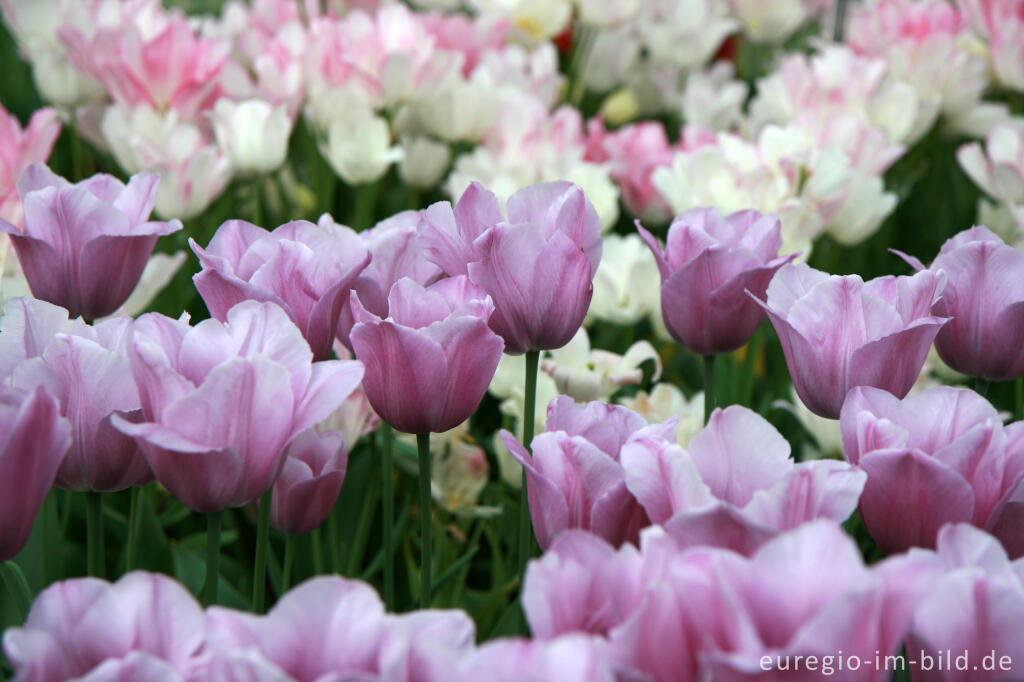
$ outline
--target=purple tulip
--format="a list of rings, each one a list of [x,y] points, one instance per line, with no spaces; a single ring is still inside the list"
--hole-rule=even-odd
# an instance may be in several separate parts
[[[181,229],[181,221],[147,222],[155,201],[158,176],[146,173],[134,175],[126,186],[111,175],[98,174],[73,185],[38,163],[27,169],[17,184],[24,211],[24,231],[0,218],[0,232],[9,233],[20,264],[34,296],[67,309],[72,317],[82,316],[90,320],[113,313],[128,297],[138,282],[158,238]]]
[[[588,530],[616,546],[626,542],[637,543],[639,531],[650,523],[646,513],[627,488],[620,453],[629,440],[649,435],[673,435],[678,425],[673,421],[651,426],[639,415],[623,407],[599,402],[580,405],[561,395],[549,404],[546,432],[535,437],[532,443],[532,456],[510,432],[501,431],[502,442],[526,470],[530,514],[538,542],[542,549],[547,549],[559,533],[570,528]]]
[[[0,561],[8,560],[18,553],[26,541],[40,507],[54,481],[55,475],[71,443],[71,424],[61,417],[57,400],[41,386],[27,393],[0,384],[0,470],[4,471],[0,479]]]
[[[273,487],[270,521],[272,526],[290,535],[303,535],[320,526],[334,507],[343,484],[347,463],[347,448],[341,433],[330,431],[320,434],[308,429],[294,438],[286,449],[284,465]]]
[[[1024,334],[1024,253],[1004,243],[1001,238],[985,227],[977,226],[956,235],[945,242],[929,270],[945,273],[947,280],[942,297],[931,310],[936,315],[953,318],[940,331],[935,340],[936,348],[943,361],[955,370],[971,376],[996,381],[1012,380],[1024,374],[1024,344],[1019,343]],[[918,270],[924,269],[917,259],[900,254]]]
[[[194,277],[195,284],[214,318],[225,321],[228,310],[243,300],[272,301],[281,306],[303,333],[318,361],[329,358],[343,311],[348,304],[349,292],[355,280],[370,261],[370,253],[362,239],[349,228],[324,220],[319,226],[305,221],[293,221],[280,226],[271,232],[243,220],[229,220],[220,227],[205,251],[190,239],[190,244],[204,269]]]
[[[140,399],[131,371],[127,350],[133,322],[130,318],[115,318],[90,326],[77,319],[69,322],[67,310],[32,298],[19,298],[8,302],[0,326],[0,376],[6,376],[11,385],[26,390],[42,385],[59,400],[62,415],[72,423],[73,442],[57,473],[56,486],[72,490],[115,491],[149,482],[154,477],[134,440],[112,427],[110,418],[116,411],[132,421],[141,418]]]
[[[416,434],[448,431],[470,417],[486,391],[502,353],[503,342],[487,325],[494,306],[484,292],[465,277],[454,277],[441,280],[426,288],[409,278],[400,279],[391,290],[388,299],[389,315],[385,320],[367,310],[354,293],[351,300],[357,322],[351,331],[351,342],[357,358],[365,364],[366,374],[363,384],[367,397],[376,412],[397,430]]]
[[[948,522],[965,522],[990,531],[1005,541],[1012,556],[1024,556],[1024,540],[1019,523],[1024,515],[1024,421],[1004,428],[997,412],[985,399],[969,390],[942,386],[920,392],[901,400],[883,390],[862,387],[850,391],[840,419],[845,457],[867,473],[868,479],[860,503],[862,521],[881,549],[889,553],[904,551],[913,546],[933,548],[940,528]]]
[[[324,419],[356,388],[362,376],[362,364],[352,361],[327,361],[312,363],[312,354],[300,331],[277,304],[246,301],[229,310],[226,323],[208,319],[195,326],[157,314],[144,315],[135,324],[134,342],[129,350],[133,374],[139,389],[145,422],[136,424],[115,416],[112,424],[135,439],[159,481],[185,505],[197,511],[211,512],[253,501],[269,490],[284,464],[285,446],[298,434]]]
[[[388,296],[393,286],[401,279],[407,277],[424,286],[428,286],[444,275],[440,268],[428,259],[424,241],[417,230],[421,212],[409,210],[399,213],[379,223],[372,228],[359,234],[371,254],[371,261],[354,282],[353,289],[358,294],[361,305],[368,311],[381,318],[388,317]],[[353,307],[349,304],[343,309],[337,338],[351,351],[350,330],[355,323]],[[326,213],[317,223],[323,228],[335,224]]]
[[[669,333],[683,345],[701,355],[712,355],[736,350],[748,342],[764,318],[764,311],[744,292],[749,291],[761,299],[775,273],[797,254],[779,258],[778,251],[782,244],[779,219],[773,215],[763,215],[753,210],[737,212],[724,218],[716,208],[696,208],[677,216],[670,226],[664,251],[653,235],[637,223],[637,228],[654,255],[662,278],[661,297],[662,314]]]
[[[916,607],[907,642],[907,658],[920,664],[910,672],[913,680],[951,682],[981,682],[1024,679],[1024,575],[1024,559],[1011,562],[996,539],[969,525],[959,524],[943,527],[937,538],[937,558],[942,570]],[[926,660],[929,655],[931,672],[914,673]],[[958,669],[956,659],[966,653],[964,669]],[[952,666],[945,661],[946,652],[951,652]],[[937,670],[937,660],[941,655],[943,670]],[[991,655],[991,664],[984,661]]]
[[[767,301],[762,303],[779,337],[797,394],[811,412],[826,418],[838,419],[847,391],[856,386],[872,386],[885,389],[900,397],[906,396],[918,377],[934,338],[948,318],[932,316],[930,310],[941,293],[943,278],[930,272],[920,272],[910,277],[882,277],[865,282],[858,275],[832,276],[799,263],[781,268],[767,289]]]
[[[3,647],[17,674],[16,679],[37,682],[57,682],[70,679],[109,680],[179,680],[187,674],[206,638],[206,623],[201,607],[185,588],[168,576],[133,571],[112,584],[92,578],[73,579],[51,585],[37,597],[24,626],[6,631]]]
[[[505,341],[505,351],[511,354],[563,347],[579,329],[591,301],[593,281],[601,256],[600,224],[595,210],[578,186],[563,181],[532,185],[512,194],[507,203],[508,221],[502,219],[497,197],[475,183],[468,188],[454,210],[446,204],[435,204],[425,211],[420,226],[429,256],[450,275],[467,273],[472,281],[482,287],[493,299],[495,308],[489,324]]]
[[[614,682],[620,678],[616,676],[605,642],[599,638],[575,634],[549,640],[503,639],[490,642],[481,647],[465,658],[460,668],[461,674],[454,679],[460,682],[475,682],[482,679],[491,682],[518,682],[524,680],[536,681],[557,680],[561,682]]]

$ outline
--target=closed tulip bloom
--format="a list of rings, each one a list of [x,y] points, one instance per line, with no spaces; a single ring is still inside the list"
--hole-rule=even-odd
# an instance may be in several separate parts
[[[468,273],[471,280],[484,289],[494,301],[495,311],[490,320],[491,328],[505,340],[506,352],[513,354],[558,348],[567,344],[582,324],[593,293],[592,283],[601,258],[600,223],[595,210],[579,186],[566,182],[553,182],[529,186],[513,194],[507,202],[507,220],[503,219],[497,196],[474,183],[467,189],[453,211],[450,207],[436,204],[425,211],[421,227],[430,257],[450,275]]]
[[[902,400],[884,391],[867,387],[852,389],[844,405],[840,421],[846,458],[867,473],[868,479],[860,502],[861,516],[870,534],[883,550],[893,554],[915,546],[933,548],[940,528],[948,522],[965,522],[992,532],[1005,543],[1012,556],[1024,556],[1020,522],[1024,517],[1024,421],[1004,427],[997,411],[984,398],[969,390],[940,386],[917,393]]]
[[[652,427],[639,415],[623,407],[599,402],[579,405],[563,395],[549,404],[546,432],[534,437],[531,454],[507,431],[501,431],[502,442],[526,470],[530,513],[538,542],[542,549],[547,549],[559,533],[571,528],[588,530],[616,546],[626,542],[637,543],[640,529],[650,524],[647,514],[627,488],[620,453],[628,441],[650,434],[673,437],[677,426],[674,420]]]
[[[24,230],[0,218],[0,232],[9,233],[21,267],[35,297],[66,308],[72,316],[93,319],[113,313],[129,296],[139,280],[158,238],[181,229],[180,221],[148,222],[155,201],[158,176],[146,173],[133,175],[127,186],[112,176],[99,174],[73,185],[40,164],[29,167],[18,182],[24,213]]]
[[[928,270],[945,274],[947,281],[941,297],[933,307],[933,314],[952,318],[941,330],[935,340],[936,349],[944,362],[952,368],[967,375],[995,381],[1012,380],[1024,374],[1024,344],[1019,343],[1024,331],[1024,253],[1004,243],[1002,239],[984,226],[977,226],[953,236],[944,245]],[[911,264],[920,269],[924,268],[918,260],[907,257]]]
[[[159,481],[185,505],[199,512],[212,512],[249,503],[270,489],[284,463],[286,445],[298,434],[327,417],[353,391],[362,377],[362,364],[352,361],[312,362],[312,353],[297,327],[277,304],[246,301],[228,311],[226,323],[207,319],[195,326],[154,313],[138,319],[129,356],[142,404],[143,422],[134,424],[115,415],[113,425],[135,439]]]
[[[293,221],[269,231],[242,220],[231,220],[222,224],[205,250],[190,239],[190,244],[204,268],[193,279],[213,318],[223,321],[232,307],[243,300],[272,301],[282,307],[303,333],[317,360],[328,359],[353,283],[370,261],[370,252],[356,233],[349,228],[326,220],[317,225],[304,221]]]
[[[931,344],[948,318],[931,315],[932,305],[939,299],[944,278],[930,272],[920,272],[910,277],[881,277],[865,282],[858,275],[834,276],[801,264],[782,267],[769,285],[763,305],[779,337],[797,395],[812,412],[823,417],[838,419],[847,391],[856,386],[871,386],[884,389],[899,397],[905,396],[918,378]]]
[[[225,152],[234,169],[242,173],[267,173],[280,167],[285,160],[292,123],[284,104],[275,106],[266,100],[255,98],[237,102],[221,97],[214,106],[212,120],[218,143]]]
[[[3,472],[0,483],[0,561],[5,561],[18,554],[28,537],[36,515],[52,484],[61,462],[71,444],[71,424],[61,417],[57,400],[41,386],[27,393],[0,384],[0,465]]]
[[[0,323],[0,373],[10,385],[27,391],[42,385],[58,400],[62,414],[73,426],[73,442],[57,473],[56,486],[72,490],[115,491],[149,482],[154,477],[134,440],[111,426],[112,414],[120,413],[129,420],[141,419],[141,404],[127,353],[133,322],[132,318],[114,318],[90,326],[77,319],[69,322],[67,310],[32,298],[20,298],[8,302]]]
[[[841,523],[854,512],[867,476],[844,463],[828,460],[793,463],[788,442],[760,415],[740,405],[714,410],[706,427],[692,438],[686,451],[675,444],[675,435],[636,437],[622,448],[621,459],[627,487],[641,504],[652,522],[661,524],[681,548],[702,545],[721,546],[748,555],[777,534],[823,517]]]
[[[171,681],[185,677],[204,643],[208,631],[201,606],[182,585],[168,576],[137,571],[128,574],[113,584],[93,578],[73,579],[51,585],[37,597],[24,626],[6,631],[3,642],[5,652],[16,672],[16,679],[35,682],[57,682],[71,679]]]
[[[388,299],[388,316],[384,319],[365,309],[354,292],[351,301],[356,320],[350,338],[356,356],[367,367],[363,385],[368,399],[376,412],[398,431],[417,434],[448,431],[469,418],[476,409],[493,376],[502,353],[503,342],[487,325],[494,308],[484,291],[461,276],[444,279],[425,287],[408,278],[401,279],[392,287]]]
[[[998,540],[965,523],[945,526],[938,535],[936,559],[941,571],[916,607],[907,640],[907,657],[921,662],[923,653],[936,658],[937,652],[953,651],[955,657],[966,651],[970,661],[983,661],[983,657],[992,656],[990,667],[983,670],[984,663],[962,670],[954,668],[911,678],[941,682],[974,682],[1024,679],[1024,639],[1019,635],[1024,629],[1024,560],[1010,561]]]
[[[667,331],[682,344],[700,355],[712,355],[736,350],[748,342],[764,318],[764,312],[744,291],[762,297],[775,273],[795,256],[778,257],[782,242],[778,217],[745,210],[723,217],[715,208],[696,208],[677,216],[669,229],[666,247],[662,249],[655,238],[638,224],[637,228],[654,255],[661,275],[661,308]]]
[[[343,483],[347,464],[347,447],[344,439],[339,432],[329,431],[319,434],[312,430],[308,430],[295,437],[286,449],[284,465],[273,487],[270,521],[272,526],[290,535],[303,535],[318,527],[324,522],[336,503]]]

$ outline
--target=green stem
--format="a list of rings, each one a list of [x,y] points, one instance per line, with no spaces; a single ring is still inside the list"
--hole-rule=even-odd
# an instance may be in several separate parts
[[[85,491],[87,531],[87,568],[89,576],[103,578],[104,574],[103,566],[105,558],[103,524],[102,518],[103,512],[103,499],[101,493],[93,491]]]
[[[216,605],[218,598],[219,574],[220,544],[222,512],[218,511],[207,514],[206,566],[206,573],[204,585],[202,591],[202,601],[205,606]]]
[[[1017,378],[1014,383],[1015,392],[1014,399],[1014,419],[1018,421],[1024,419],[1024,376]]]
[[[526,353],[525,387],[524,398],[524,410],[522,430],[522,443],[532,454],[532,441],[534,437],[536,392],[539,360],[540,351],[532,350]],[[518,572],[522,577],[528,559],[531,553],[531,546],[533,539],[533,534],[529,510],[528,489],[526,474],[524,468],[521,481],[519,525]]]
[[[420,574],[421,580],[420,602],[421,608],[428,608],[431,602],[432,540],[432,509],[431,486],[431,457],[429,444],[430,438],[430,433],[417,434],[417,441],[419,465],[419,491],[420,495],[422,544]]]
[[[393,537],[394,517],[393,442],[394,435],[390,425],[382,422],[379,432],[381,444],[383,531],[384,554],[383,575],[384,586],[383,595],[385,606],[389,609],[395,608],[394,597],[394,556]]]
[[[974,378],[974,389],[976,393],[983,397],[986,397],[988,393],[990,385],[989,381],[979,377]]]
[[[33,598],[31,590],[25,577],[19,566],[12,560],[0,562],[0,581],[6,585],[6,591],[13,597],[18,616],[18,623],[24,622],[30,609]]]
[[[262,614],[264,610],[266,585],[267,558],[269,541],[269,519],[271,503],[271,491],[267,491],[260,500],[257,533],[257,539],[254,568],[254,577],[252,607],[253,613]]]
[[[377,199],[384,179],[382,179],[355,188],[355,202],[351,227],[358,231],[366,230],[373,226]]]
[[[586,70],[590,60],[590,55],[595,37],[594,30],[581,25],[578,39],[574,48],[569,74],[571,84],[568,93],[568,102],[578,109],[585,95],[585,78]]]
[[[704,370],[704,423],[707,424],[714,409],[716,402],[714,369],[716,356],[714,355],[703,356]]]
[[[285,543],[282,574],[282,593],[287,592],[290,587],[292,567],[294,560],[294,551],[295,537],[289,534],[285,534]]]
[[[316,527],[311,533],[312,537],[312,548],[314,575],[320,575],[324,573],[324,566],[322,546],[322,535],[320,527]]]
[[[261,190],[260,185],[261,179],[258,175],[250,184],[252,223],[263,228],[263,216]]]
[[[126,557],[126,572],[133,570],[135,562],[135,551],[137,527],[137,522],[139,515],[139,510],[141,491],[138,486],[133,486],[131,490],[128,530],[125,553]]]

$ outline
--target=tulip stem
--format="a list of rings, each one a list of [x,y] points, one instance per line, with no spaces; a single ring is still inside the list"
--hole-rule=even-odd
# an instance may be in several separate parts
[[[137,521],[139,514],[138,510],[140,503],[140,498],[141,492],[139,486],[132,486],[131,491],[126,547],[125,550],[126,564],[125,571],[130,572],[134,567],[135,559],[136,529]]]
[[[1017,378],[1014,383],[1015,387],[1014,404],[1014,419],[1018,421],[1024,419],[1024,376]]]
[[[311,533],[312,537],[312,551],[314,574],[317,575],[323,574],[324,570],[324,564],[322,546],[322,535],[320,527],[316,527]]]
[[[383,567],[383,595],[386,608],[391,609],[395,608],[394,599],[394,558],[393,535],[394,517],[393,438],[393,432],[390,425],[382,422],[379,432],[382,455],[381,463],[382,473],[381,480],[382,494],[384,562]]]
[[[220,545],[222,511],[207,513],[206,565],[206,573],[205,580],[202,590],[202,601],[205,606],[216,605],[218,597]]]
[[[990,385],[990,382],[980,377],[976,377],[974,381],[974,389],[976,393],[983,397],[987,396]]]
[[[250,187],[251,195],[251,201],[252,223],[263,228],[263,217],[261,191],[260,183],[261,179],[258,175],[251,183]]]
[[[522,443],[531,453],[535,426],[536,392],[540,351],[532,350],[526,353],[526,362],[524,394],[524,409],[522,431]],[[529,509],[528,488],[525,469],[522,473],[520,496],[518,570],[520,577],[523,575],[527,561],[531,553],[531,544],[533,540],[531,519]]]
[[[421,588],[420,601],[421,608],[427,608],[430,604],[432,558],[432,510],[431,487],[431,459],[429,443],[430,433],[421,433],[416,436],[417,441],[419,465],[419,486],[421,513],[422,544],[420,573],[421,581]]]
[[[255,614],[263,614],[265,601],[267,560],[269,540],[269,519],[271,504],[271,491],[267,490],[260,500],[257,530],[257,539],[254,568],[254,576],[252,609]]]
[[[30,610],[33,599],[31,590],[25,577],[18,564],[11,560],[0,563],[0,583],[6,584],[6,591],[14,598],[19,622],[23,622]]]
[[[287,592],[290,587],[291,575],[294,558],[294,550],[295,538],[290,534],[285,534],[285,542],[282,575],[282,593]]]
[[[712,354],[703,356],[704,372],[704,423],[707,424],[714,409],[716,404],[715,381],[714,369],[716,356]]]
[[[87,568],[89,576],[103,578],[104,574],[103,566],[105,558],[103,524],[102,518],[103,512],[103,501],[101,493],[93,491],[85,491],[87,534]]]

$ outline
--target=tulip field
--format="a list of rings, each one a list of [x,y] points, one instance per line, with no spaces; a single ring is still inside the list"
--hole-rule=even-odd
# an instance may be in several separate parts
[[[1024,0],[0,0],[0,678],[28,682],[811,682],[1024,682]]]

